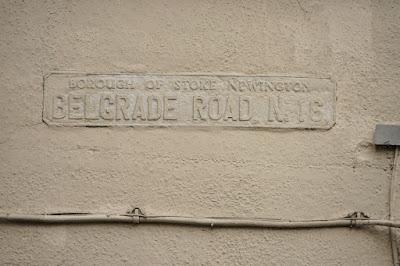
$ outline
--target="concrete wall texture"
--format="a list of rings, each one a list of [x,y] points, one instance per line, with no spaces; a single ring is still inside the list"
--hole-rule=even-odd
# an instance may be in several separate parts
[[[147,214],[202,216],[242,216],[302,219],[339,217],[359,209],[376,219],[388,219],[388,196],[394,149],[378,148],[371,143],[375,124],[384,121],[400,121],[400,1],[388,0],[326,1],[318,0],[249,1],[1,1],[0,5],[0,124],[0,212],[7,213],[80,212],[105,212],[122,213],[137,205]],[[43,95],[43,76],[55,71],[76,71],[86,73],[177,73],[188,72],[302,75],[331,78],[337,83],[336,125],[328,130],[252,130],[217,128],[197,128],[63,127],[49,126],[42,121]],[[293,230],[216,229],[158,225],[63,225],[57,226],[0,224],[0,264],[23,265],[127,265],[219,264],[237,265],[392,265],[388,228]]]

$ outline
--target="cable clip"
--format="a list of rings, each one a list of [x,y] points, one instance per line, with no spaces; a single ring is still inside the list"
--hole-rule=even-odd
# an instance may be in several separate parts
[[[368,220],[370,217],[363,212],[357,211],[354,212],[350,213],[346,216],[343,218],[351,220],[350,221],[350,228],[356,227],[357,225],[357,220]]]
[[[141,209],[137,207],[127,213],[132,217],[132,219],[133,223],[138,224],[140,223],[140,217],[143,217],[144,215],[144,214],[141,210]]]

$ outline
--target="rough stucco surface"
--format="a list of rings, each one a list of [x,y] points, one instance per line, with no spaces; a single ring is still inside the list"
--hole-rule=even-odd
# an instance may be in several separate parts
[[[359,209],[376,218],[388,218],[388,196],[394,149],[376,148],[371,144],[375,123],[385,121],[400,121],[400,2],[392,1],[167,1],[4,1],[0,2],[0,123],[0,212],[35,213],[62,211],[124,212],[136,205],[149,214],[212,216],[248,216],[302,219],[311,218],[334,218]],[[330,130],[267,130],[195,129],[73,128],[51,127],[42,122],[43,76],[53,71],[158,73],[211,72],[258,74],[304,74],[331,78],[337,82],[336,125]],[[0,264],[66,265],[121,264],[161,264],[348,265],[392,265],[388,229],[335,229],[291,231],[218,229],[170,226],[143,225],[138,227],[125,225],[43,226],[1,224],[0,229]]]

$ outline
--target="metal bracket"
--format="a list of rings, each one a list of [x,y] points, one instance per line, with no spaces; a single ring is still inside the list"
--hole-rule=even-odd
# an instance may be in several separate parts
[[[140,223],[140,217],[144,217],[144,213],[142,212],[140,208],[136,207],[135,208],[127,213],[128,215],[132,217],[132,219],[133,223],[138,224]]]
[[[348,219],[351,221],[350,228],[358,226],[357,225],[357,220],[368,220],[370,217],[363,212],[359,211],[355,211],[355,212],[350,213],[343,218]]]
[[[374,137],[374,143],[377,145],[381,145],[396,146],[400,145],[400,125],[390,124],[377,124],[376,127]]]

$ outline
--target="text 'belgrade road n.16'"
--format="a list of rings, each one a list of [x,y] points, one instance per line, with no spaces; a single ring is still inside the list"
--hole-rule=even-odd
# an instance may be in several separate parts
[[[273,128],[311,128],[330,129],[335,123],[335,85],[330,79],[314,78],[253,76],[215,75],[109,75],[52,74],[45,79],[44,90],[44,108],[43,119],[48,125],[82,126],[213,126],[236,127]]]

